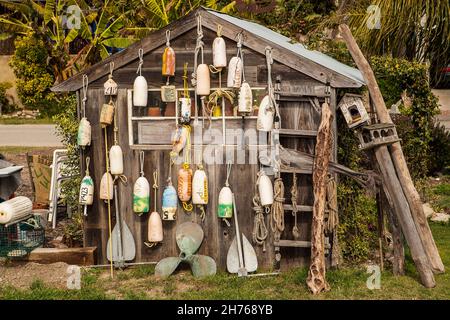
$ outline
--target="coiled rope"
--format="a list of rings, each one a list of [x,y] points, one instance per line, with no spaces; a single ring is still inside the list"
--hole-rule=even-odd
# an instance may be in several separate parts
[[[274,202],[272,206],[271,214],[272,212],[271,227],[272,231],[279,237],[284,230],[285,226],[284,219],[284,211],[283,204],[285,200],[284,195],[285,191],[283,182],[281,177],[275,178],[274,187]]]
[[[292,231],[292,233],[294,237],[294,239],[299,239],[300,237],[300,231],[297,224],[297,214],[298,210],[297,203],[298,198],[297,181],[297,176],[295,172],[293,174],[293,183],[291,189],[291,196],[292,210],[292,214],[294,217],[294,225]]]
[[[260,197],[256,191],[253,200],[253,209],[255,212],[254,222],[252,234],[252,239],[254,243],[263,247],[263,252],[267,251],[266,250],[265,242],[267,238],[268,234],[268,230],[266,226],[265,221],[264,210],[261,204]]]

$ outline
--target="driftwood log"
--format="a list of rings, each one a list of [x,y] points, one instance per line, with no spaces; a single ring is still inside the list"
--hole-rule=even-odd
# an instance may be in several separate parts
[[[324,220],[327,185],[328,166],[331,155],[332,144],[331,137],[332,115],[329,105],[325,102],[322,106],[322,113],[320,126],[319,126],[315,151],[316,158],[315,158],[313,174],[313,185],[314,201],[312,222],[311,249],[311,262],[307,279],[307,285],[314,295],[324,291],[328,291],[330,287],[326,280],[326,271],[324,251]]]
[[[431,244],[424,239],[429,239],[423,235],[423,229],[416,225],[418,213],[416,202],[411,201],[413,197],[411,193],[412,189],[415,189],[412,183],[405,185],[406,180],[405,177],[407,168],[403,157],[403,165],[398,152],[402,153],[400,144],[396,143],[396,152],[392,152],[392,158],[387,146],[381,146],[375,149],[374,151],[386,190],[388,197],[392,200],[394,211],[398,219],[405,237],[410,248],[412,256],[421,279],[421,283],[426,287],[434,287],[435,283],[431,261],[432,256],[436,262],[437,249],[433,250]],[[340,31],[353,58],[359,69],[362,73],[366,81],[371,98],[379,119],[382,122],[392,123],[383,100],[372,69],[359,48],[347,25],[339,25]],[[393,160],[394,158],[397,164],[397,169],[394,165]],[[404,184],[399,181],[401,176]],[[406,195],[409,195],[409,202]]]
[[[444,266],[435,243],[424,212],[422,202],[411,178],[404,156],[400,142],[396,142],[390,146],[390,151],[395,169],[403,191],[411,210],[412,217],[417,229],[426,254],[434,273],[444,273]],[[382,123],[392,123],[392,120],[388,112],[372,69],[360,50],[347,25],[343,24],[339,26],[341,34],[358,68],[362,73],[366,82],[377,116]]]

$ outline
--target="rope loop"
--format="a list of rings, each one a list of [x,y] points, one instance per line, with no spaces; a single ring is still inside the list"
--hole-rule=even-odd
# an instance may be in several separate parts
[[[141,76],[142,74],[142,66],[144,61],[143,60],[143,50],[141,47],[138,52],[139,62],[137,70],[137,72],[135,72]]]
[[[85,74],[83,74],[82,81],[82,95],[83,93],[82,102],[82,109],[83,117],[85,117],[86,111],[87,92],[88,88],[88,76]]]
[[[85,171],[86,175],[90,176],[89,175],[89,170],[90,158],[88,155],[86,158],[86,169]]]
[[[171,34],[170,30],[166,30],[166,46],[169,47],[170,47],[170,34]]]
[[[142,178],[144,175],[144,159],[145,155],[144,151],[141,150],[139,154],[140,168],[140,174]]]
[[[110,72],[109,76],[110,80],[113,76],[114,65],[114,61],[111,61],[109,64],[109,68]]]

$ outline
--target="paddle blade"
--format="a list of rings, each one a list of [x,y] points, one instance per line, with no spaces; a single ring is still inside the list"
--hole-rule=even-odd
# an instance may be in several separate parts
[[[253,247],[244,234],[242,234],[243,244],[243,249],[244,263],[245,269],[249,272],[255,272],[257,269],[258,265],[256,253]]]
[[[181,252],[182,252],[187,256],[194,254],[199,248],[203,240],[204,234],[202,228],[198,224],[190,222],[185,222],[177,227],[176,234],[176,241],[179,248]]]
[[[155,268],[155,276],[163,278],[166,278],[170,276],[176,269],[182,260],[180,258],[176,257],[167,257],[169,258],[165,258],[158,262],[158,263]]]
[[[129,261],[134,260],[136,254],[136,250],[134,238],[129,228],[126,224],[125,221],[122,221],[122,241],[123,257],[124,261]]]
[[[121,235],[120,234],[119,229],[116,225],[111,233],[111,237],[108,240],[106,251],[107,260],[109,261],[118,262],[122,260],[124,259],[120,259],[119,248],[120,243],[119,240]],[[111,251],[111,247],[112,245],[112,249]]]
[[[227,271],[230,273],[238,273],[239,267],[239,255],[238,251],[237,240],[235,236],[229,248],[227,255]]]
[[[195,277],[204,277],[214,275],[216,274],[217,268],[216,264],[213,258],[209,257],[210,256],[198,255],[192,255],[187,262],[191,265],[192,272]]]

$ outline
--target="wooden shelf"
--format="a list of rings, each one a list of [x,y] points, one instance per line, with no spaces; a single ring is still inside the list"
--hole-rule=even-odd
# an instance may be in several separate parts
[[[278,240],[280,241],[275,241],[274,244],[275,247],[286,247],[305,248],[310,248],[311,246],[311,242],[309,241],[286,240]],[[331,247],[329,243],[325,243],[325,249],[330,249]]]
[[[293,173],[304,174],[308,175],[312,174],[312,169],[305,169],[291,168],[289,169],[285,168],[281,168],[280,171],[282,173]]]
[[[279,134],[285,136],[305,137],[308,138],[314,138],[317,136],[318,132],[315,130],[305,130],[287,129],[279,129]]]
[[[313,211],[313,207],[312,206],[298,205],[297,206],[298,212],[311,212]],[[291,211],[293,210],[293,208],[291,204],[286,204],[284,205],[283,206],[284,210]]]

